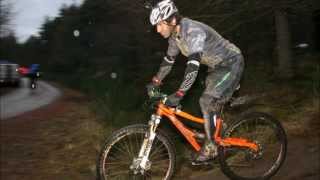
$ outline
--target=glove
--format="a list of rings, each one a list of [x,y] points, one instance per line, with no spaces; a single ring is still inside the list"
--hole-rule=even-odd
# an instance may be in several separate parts
[[[155,95],[155,91],[158,89],[161,84],[160,80],[157,79],[159,78],[153,77],[152,82],[148,84],[147,83],[146,89],[147,87],[147,92],[149,97],[153,97]]]
[[[159,87],[153,83],[150,83],[146,85],[147,92],[149,97],[153,97],[157,88]]]
[[[180,99],[181,101],[184,95],[185,94],[181,91],[177,91],[177,92],[168,96],[164,104],[171,107],[175,107],[179,105],[180,103]]]

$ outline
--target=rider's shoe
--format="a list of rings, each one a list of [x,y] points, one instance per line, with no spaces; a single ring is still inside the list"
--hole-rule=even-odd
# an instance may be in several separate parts
[[[193,160],[192,163],[193,165],[204,164],[205,164],[205,162],[212,160],[216,157],[218,153],[217,150],[217,146],[212,142],[205,142],[205,143],[202,147],[200,151]]]

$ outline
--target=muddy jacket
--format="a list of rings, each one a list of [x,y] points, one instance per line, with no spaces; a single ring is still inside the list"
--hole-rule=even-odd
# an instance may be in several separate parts
[[[236,46],[225,39],[220,35],[212,28],[200,22],[187,18],[183,18],[180,23],[180,30],[179,34],[174,33],[169,37],[168,42],[169,44],[167,52],[167,56],[164,57],[164,59],[156,76],[161,82],[170,71],[177,55],[181,52],[184,56],[188,57],[187,66],[184,78],[179,90],[184,92],[188,90],[194,82],[198,73],[200,63],[208,66],[210,70],[214,69],[216,65],[226,62],[233,57],[242,53],[240,51]]]

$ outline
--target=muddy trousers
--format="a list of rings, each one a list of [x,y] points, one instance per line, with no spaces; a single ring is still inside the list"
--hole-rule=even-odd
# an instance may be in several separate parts
[[[209,142],[212,142],[212,137],[215,127],[214,117],[218,117],[224,104],[229,100],[236,89],[239,85],[242,74],[244,67],[244,61],[242,55],[238,55],[224,61],[218,65],[213,69],[209,69],[207,77],[205,83],[205,89],[199,100],[200,105],[204,120],[204,127],[206,138]]]

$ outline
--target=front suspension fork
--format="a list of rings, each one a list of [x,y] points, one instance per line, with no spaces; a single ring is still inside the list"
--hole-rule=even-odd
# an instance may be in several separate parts
[[[160,122],[161,118],[162,117],[155,114],[153,114],[148,124],[149,124],[149,129],[147,133],[145,135],[141,148],[139,152],[139,155],[137,159],[134,159],[133,165],[135,170],[140,169],[140,170],[143,175],[144,171],[151,169],[151,162],[149,161],[149,157],[151,150],[153,142],[156,136],[156,130]]]

